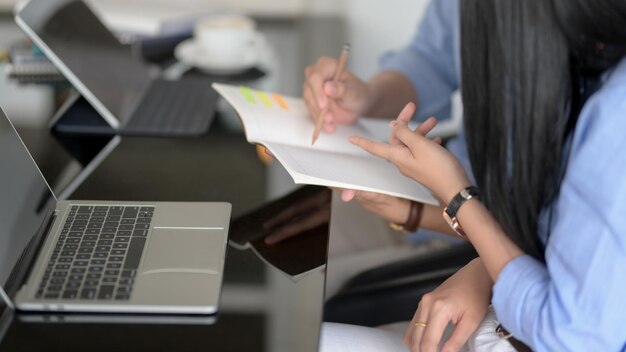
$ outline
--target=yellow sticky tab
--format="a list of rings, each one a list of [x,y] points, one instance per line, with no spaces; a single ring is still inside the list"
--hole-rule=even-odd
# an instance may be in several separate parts
[[[241,93],[248,102],[254,104],[256,103],[256,99],[255,99],[253,91],[249,88],[244,86],[240,86],[239,89]]]
[[[273,106],[272,102],[268,96],[263,92],[261,92],[257,91],[257,95],[264,106],[265,106],[269,108],[273,108]]]
[[[280,107],[281,108],[285,110],[289,110],[289,106],[281,95],[274,93],[272,96],[277,103]]]

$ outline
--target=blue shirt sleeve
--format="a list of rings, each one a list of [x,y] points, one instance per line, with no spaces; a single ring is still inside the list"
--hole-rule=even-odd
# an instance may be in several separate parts
[[[626,139],[623,134],[626,129],[626,58],[614,71],[598,92],[588,101],[580,115],[572,143],[572,148],[566,173],[561,185],[559,196],[554,205],[544,264],[528,256],[518,257],[507,264],[495,283],[492,301],[499,320],[515,336],[538,351],[623,351],[626,346],[626,205]]]
[[[459,87],[459,8],[458,0],[433,0],[429,5],[416,33],[409,45],[401,50],[386,53],[380,60],[380,69],[399,72],[408,78],[416,89],[419,102],[418,120],[422,121],[431,116],[435,116],[442,120],[450,117],[451,105],[450,95]]]

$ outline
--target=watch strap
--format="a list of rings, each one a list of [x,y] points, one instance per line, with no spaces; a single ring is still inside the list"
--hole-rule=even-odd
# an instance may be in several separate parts
[[[463,203],[472,198],[480,196],[480,192],[476,186],[471,186],[464,188],[458,193],[454,196],[445,209],[445,211],[450,218],[455,219],[458,211]]]

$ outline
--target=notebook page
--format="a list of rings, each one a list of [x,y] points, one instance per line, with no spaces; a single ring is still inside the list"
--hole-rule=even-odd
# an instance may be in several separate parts
[[[338,151],[352,154],[363,155],[367,153],[349,143],[348,138],[353,135],[369,138],[373,137],[370,132],[359,123],[345,126],[337,126],[335,133],[327,134],[323,130],[315,145],[311,146],[311,140],[315,126],[302,99],[266,92],[255,90],[249,88],[219,84],[212,85],[237,111],[243,123],[248,141],[256,143],[276,142],[287,145],[306,147],[319,150]]]
[[[413,200],[429,204],[438,205],[438,201],[428,189],[411,179],[402,175],[394,165],[382,159],[369,155],[357,155],[283,145],[276,143],[267,143],[266,146],[288,171],[296,183],[313,184],[319,185],[376,192]]]

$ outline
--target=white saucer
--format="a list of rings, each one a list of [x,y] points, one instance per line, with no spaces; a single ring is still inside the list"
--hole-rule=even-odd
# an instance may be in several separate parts
[[[237,60],[223,61],[212,60],[211,57],[204,53],[202,49],[193,37],[180,43],[175,49],[174,55],[180,62],[197,68],[208,73],[221,74],[233,74],[240,73],[253,67],[258,64],[261,56],[261,50],[257,49],[244,55],[240,56]]]

